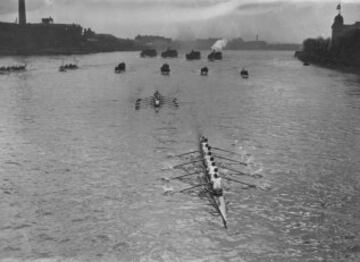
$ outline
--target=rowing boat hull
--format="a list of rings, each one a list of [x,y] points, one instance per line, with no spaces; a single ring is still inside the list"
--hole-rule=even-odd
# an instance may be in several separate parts
[[[211,182],[210,175],[206,168],[206,164],[204,162],[203,165],[203,171],[205,175],[204,177],[205,183],[207,186],[207,191],[208,191],[211,198],[214,203],[215,206],[221,217],[225,228],[227,228],[227,220],[226,205],[225,201],[224,196],[220,196],[220,197],[214,195],[213,192]],[[201,140],[199,140],[199,146],[202,158],[204,157],[204,153],[201,144]]]

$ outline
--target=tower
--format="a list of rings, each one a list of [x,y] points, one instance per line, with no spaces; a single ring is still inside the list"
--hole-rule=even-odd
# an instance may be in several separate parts
[[[332,43],[334,44],[339,37],[343,34],[344,28],[344,19],[342,15],[341,14],[341,4],[338,4],[337,8],[338,12],[338,15],[335,17],[334,22],[332,26]]]
[[[26,25],[26,15],[25,0],[19,0],[19,24],[22,25]]]

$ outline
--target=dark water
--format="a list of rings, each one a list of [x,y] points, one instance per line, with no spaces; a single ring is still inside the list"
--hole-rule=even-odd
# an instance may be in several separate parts
[[[26,62],[30,68],[28,72],[0,75],[0,260],[12,261],[247,261],[301,262],[306,261],[360,261],[360,82],[358,76],[314,67],[304,67],[288,52],[225,52],[223,62],[210,63],[206,61],[188,62],[183,59],[167,60],[173,70],[169,77],[160,76],[159,69],[163,59],[139,59],[137,53],[118,53],[77,56],[80,70],[64,73],[56,71],[63,61],[72,62],[73,58],[63,57],[0,58],[0,64],[7,65]],[[197,148],[197,136],[200,131],[208,136],[213,144],[238,153],[237,159],[250,164],[243,171],[264,175],[262,179],[248,180],[267,190],[245,189],[239,184],[227,182],[225,196],[228,203],[229,230],[224,230],[219,217],[214,216],[208,202],[192,194],[164,195],[164,188],[182,189],[189,186],[177,180],[167,184],[161,179],[185,173],[168,168],[182,161],[172,156]],[[158,114],[149,109],[134,111],[134,103],[137,98],[151,95],[156,88],[166,96],[177,97],[180,102],[180,110],[164,107]],[[126,74],[113,74],[113,66],[124,60],[128,67]],[[250,77],[247,81],[240,78],[239,72],[244,65],[250,71]],[[199,77],[199,67],[209,65],[210,73],[208,77]]]

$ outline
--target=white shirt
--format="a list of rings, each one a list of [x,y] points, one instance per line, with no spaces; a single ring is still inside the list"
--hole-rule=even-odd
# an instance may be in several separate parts
[[[210,161],[211,163],[210,158],[213,156],[209,155],[205,155],[204,157],[205,163],[206,161],[207,166],[209,166]]]
[[[220,189],[222,188],[221,183],[221,177],[217,177],[219,178],[213,178],[213,189]]]
[[[209,173],[211,177],[211,180],[213,180],[213,177],[215,173],[215,168],[218,168],[215,166],[210,165],[209,168]]]
[[[207,147],[207,143],[203,142],[201,143],[202,151],[205,153],[203,154],[207,154],[209,151]]]

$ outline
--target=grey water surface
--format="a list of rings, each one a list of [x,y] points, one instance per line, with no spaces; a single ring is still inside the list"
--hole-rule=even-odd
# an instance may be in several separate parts
[[[189,62],[184,59],[141,59],[138,53],[113,53],[66,57],[0,58],[0,65],[27,63],[29,70],[24,73],[0,74],[0,261],[232,261],[249,262],[360,261],[360,81],[358,76],[312,66],[305,67],[293,57],[292,52],[226,51],[222,61],[212,63],[205,60]],[[248,189],[236,183],[225,182],[225,197],[228,204],[229,229],[225,230],[208,201],[193,194],[164,194],[166,188],[183,189],[190,185],[183,182],[162,180],[185,173],[170,167],[187,160],[173,157],[178,154],[196,149],[199,132],[208,136],[212,144],[239,153],[230,157],[249,163],[247,167],[236,167],[246,172],[263,175],[262,179],[236,178],[256,183],[260,189]],[[166,96],[178,98],[180,109],[163,106],[158,113],[147,106],[136,112],[134,105],[137,98],[150,96],[156,89]],[[61,74],[57,69],[64,62],[78,61],[79,69]],[[123,60],[127,65],[127,73],[114,75],[113,67]],[[170,76],[160,76],[159,69],[163,62],[168,62],[172,70]],[[199,68],[207,65],[211,71],[207,77],[199,76]],[[244,81],[239,73],[243,66],[249,70],[250,78]]]

